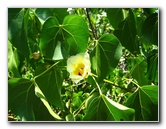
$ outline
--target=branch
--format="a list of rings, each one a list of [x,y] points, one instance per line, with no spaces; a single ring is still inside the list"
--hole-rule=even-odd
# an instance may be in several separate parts
[[[94,37],[97,41],[97,36],[95,32],[95,29],[94,29],[91,21],[90,18],[89,12],[87,8],[85,10],[90,26],[90,27],[92,31]]]

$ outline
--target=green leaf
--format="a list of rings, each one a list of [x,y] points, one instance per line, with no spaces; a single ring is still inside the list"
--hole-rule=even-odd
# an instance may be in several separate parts
[[[136,40],[137,30],[136,23],[136,19],[134,14],[131,9],[130,11],[129,9],[129,13],[128,16],[125,20],[120,23],[119,28],[121,28],[117,30],[116,29],[114,33],[120,41],[122,45],[123,46],[127,49],[134,54],[137,52],[139,52],[139,50],[138,41]]]
[[[21,10],[23,8],[8,8],[8,25],[11,23],[13,19],[15,19]]]
[[[132,59],[132,65],[131,63],[132,70],[131,68],[130,72],[133,78],[137,80],[137,81],[140,86],[147,85],[148,83],[148,79],[146,75],[147,67],[147,63],[145,59],[141,56],[137,56],[139,57],[133,59],[132,57],[131,61]]]
[[[46,98],[48,102],[52,105],[56,106],[63,109],[61,94],[61,90],[63,79],[63,74],[60,70],[59,71],[57,67],[56,69],[56,66],[52,68],[51,67],[50,69],[48,64],[41,64],[43,65],[39,65],[36,70],[36,75],[37,75],[36,79],[35,79],[38,86]]]
[[[108,19],[113,27],[116,29],[118,29],[119,24],[123,19],[124,21],[124,17],[123,10],[122,8],[110,8],[106,10]]]
[[[67,8],[37,8],[35,11],[37,15],[42,21],[43,22],[48,18],[51,16],[53,16],[57,18],[59,22],[59,23],[63,23],[62,22],[64,18],[64,17],[68,15]]]
[[[34,89],[35,88],[33,82],[30,81],[26,79],[17,78],[13,78],[8,81],[8,109],[9,109],[14,113],[19,116],[22,121],[48,121],[55,120],[49,113],[46,108],[40,100],[40,99],[36,97]]]
[[[135,109],[135,120],[138,121],[158,121],[158,87],[156,86],[151,85],[147,85],[145,86],[139,87],[139,89],[129,97],[126,104],[127,106]]]
[[[84,120],[93,121],[132,121],[134,117],[134,110],[130,108],[124,106],[120,104],[115,102],[104,95],[99,96],[96,94],[94,94],[87,100],[86,105],[87,111],[85,115]]]
[[[88,40],[88,27],[84,19],[80,16],[79,16],[69,15],[71,16],[66,16],[64,20],[62,26],[61,24],[62,32],[62,33],[65,39],[69,45],[69,53],[70,55],[74,55],[82,52],[85,52],[87,48]]]
[[[51,17],[47,19],[43,25],[41,36],[40,42],[39,46],[41,49],[42,50],[46,49],[47,46],[47,48],[50,47],[48,48],[52,47],[55,48],[56,43],[55,40],[58,33],[59,28],[59,24],[58,20],[54,17]]]
[[[13,50],[12,43],[11,45],[10,41],[8,41],[8,71],[11,72],[12,72],[13,77],[20,77],[20,74],[18,68],[20,63],[18,55],[17,50]]]
[[[73,114],[71,113],[69,114],[65,117],[66,119],[66,121],[75,121],[75,118]]]
[[[142,33],[145,38],[153,44],[154,44],[158,46],[158,13],[154,13],[150,15],[149,15],[144,22],[142,26]]]
[[[92,52],[91,55],[92,63],[92,67],[93,69],[97,74],[100,81],[106,77],[117,65],[122,54],[122,48],[120,43],[118,39],[112,34],[106,34],[102,36],[101,36],[96,47]]]
[[[50,58],[53,58],[54,54],[55,48],[57,45],[58,41],[62,42],[60,43],[62,44],[63,40],[65,40],[65,44],[62,45],[64,47],[62,48],[66,48],[67,45],[70,56],[71,55],[76,54],[81,52],[85,52],[87,48],[88,38],[88,28],[83,18],[79,16],[66,16],[64,20],[62,26],[61,24],[60,26],[58,21],[55,17],[51,17],[46,20],[43,26],[41,37],[40,44],[39,46],[45,55]]]
[[[58,120],[62,120],[62,118],[57,115],[53,110],[49,103],[47,101],[45,97],[39,88],[39,87],[36,86],[35,89],[35,93],[41,100],[48,110],[51,115],[56,119]]]
[[[14,20],[13,18],[11,22],[8,26],[8,40],[22,53],[25,57],[29,57],[29,49],[27,41],[27,37],[25,28],[23,27],[25,27],[24,24],[24,18],[26,11],[25,9],[22,9],[16,17],[14,17]]]
[[[154,50],[152,51],[148,54],[147,61],[147,65],[148,63],[147,68],[147,73],[149,80],[151,80],[153,82],[157,82],[158,84],[158,50]]]

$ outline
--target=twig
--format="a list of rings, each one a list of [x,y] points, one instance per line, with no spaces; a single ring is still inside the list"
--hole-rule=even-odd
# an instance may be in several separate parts
[[[72,102],[72,98],[74,90],[74,87],[72,86],[70,94],[69,107],[69,113],[71,108],[72,104],[71,106]]]
[[[96,41],[97,39],[97,34],[95,33],[95,29],[94,29],[90,19],[90,17],[88,9],[87,8],[85,9],[86,13],[90,26],[91,29],[94,37],[95,39]]]

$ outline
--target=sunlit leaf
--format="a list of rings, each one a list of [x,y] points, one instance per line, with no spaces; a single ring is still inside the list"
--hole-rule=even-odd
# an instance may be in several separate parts
[[[158,117],[159,112],[158,109],[158,88],[157,86],[147,85],[148,86],[143,86],[139,88],[136,92],[129,97],[126,104],[127,106],[135,109],[135,120],[138,121],[158,121],[159,118]]]
[[[99,78],[99,80],[101,80],[107,76],[117,65],[122,54],[122,48],[120,43],[118,39],[112,34],[106,34],[102,36],[101,36],[96,47],[93,51],[91,55],[92,57],[92,67],[95,72],[96,72]]]
[[[86,104],[87,112],[85,115],[84,120],[101,121],[132,121],[134,117],[134,110],[130,108],[124,106],[120,104],[115,102],[104,95],[99,96],[96,94],[94,94],[88,99]]]
[[[64,19],[62,26],[61,26],[63,34],[65,38],[65,39],[69,45],[70,50],[69,51],[71,55],[83,52],[85,52],[87,48],[88,40],[88,27],[85,21],[82,17],[78,16],[74,16],[70,15],[72,16],[66,16]]]

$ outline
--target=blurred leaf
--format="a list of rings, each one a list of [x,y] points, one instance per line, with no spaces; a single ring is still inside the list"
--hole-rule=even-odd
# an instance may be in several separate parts
[[[66,121],[75,121],[75,118],[73,114],[71,113],[66,116]]]
[[[149,15],[144,22],[142,26],[142,33],[145,38],[150,42],[153,44],[157,45],[158,47],[158,13],[154,13],[150,15]]]
[[[92,52],[91,55],[92,63],[92,67],[95,71],[97,74],[100,81],[104,79],[117,65],[122,54],[122,48],[120,43],[118,39],[112,34],[106,34],[102,36],[101,36],[96,47]]]
[[[19,116],[22,121],[50,121],[55,120],[49,113],[46,108],[40,100],[40,99],[36,97],[34,89],[35,88],[33,82],[30,81],[26,79],[17,78],[13,78],[8,81],[8,108],[14,113]]]
[[[147,16],[153,13],[156,13],[154,12],[158,9],[156,8],[143,8],[143,10]]]
[[[117,30],[116,29],[114,33],[120,41],[122,45],[123,46],[127,49],[134,54],[137,52],[139,52],[139,48],[138,43],[136,39],[137,32],[136,21],[135,15],[132,11],[130,8],[128,16],[125,20],[120,23],[119,28],[121,28]]]
[[[63,76],[62,72],[55,67],[52,68],[47,71],[46,71],[49,66],[50,65],[45,64],[39,65],[36,70],[36,73],[37,77],[39,73],[40,76],[35,79],[38,86],[44,95],[47,99],[47,100],[50,104],[58,107],[62,109],[63,109],[61,94],[61,90],[63,79],[62,74]]]
[[[19,13],[22,9],[23,8],[8,8],[8,26],[12,21],[12,20],[16,18]]]
[[[147,61],[147,65],[148,63],[147,68],[147,73],[149,80],[151,80],[153,82],[157,82],[158,84],[158,50],[154,50],[152,51],[148,54]]]
[[[12,43],[11,45],[10,41],[8,41],[8,71],[11,72],[12,72],[14,78],[15,77],[20,77],[20,74],[18,68],[20,63],[18,55],[17,50],[13,50]]]
[[[134,110],[130,108],[124,106],[120,104],[115,102],[104,95],[98,96],[97,94],[93,94],[87,101],[86,103],[87,113],[85,115],[84,120],[90,121],[88,120],[97,121],[132,121],[134,117]]]
[[[107,14],[107,16],[112,26],[116,29],[118,29],[119,24],[123,19],[124,21],[123,9],[121,8],[110,8],[106,10]]]
[[[135,109],[135,120],[138,121],[158,121],[158,87],[156,86],[151,85],[147,85],[145,86],[139,87],[139,89],[134,93],[130,96],[129,97],[127,101],[126,106],[130,107]]]

